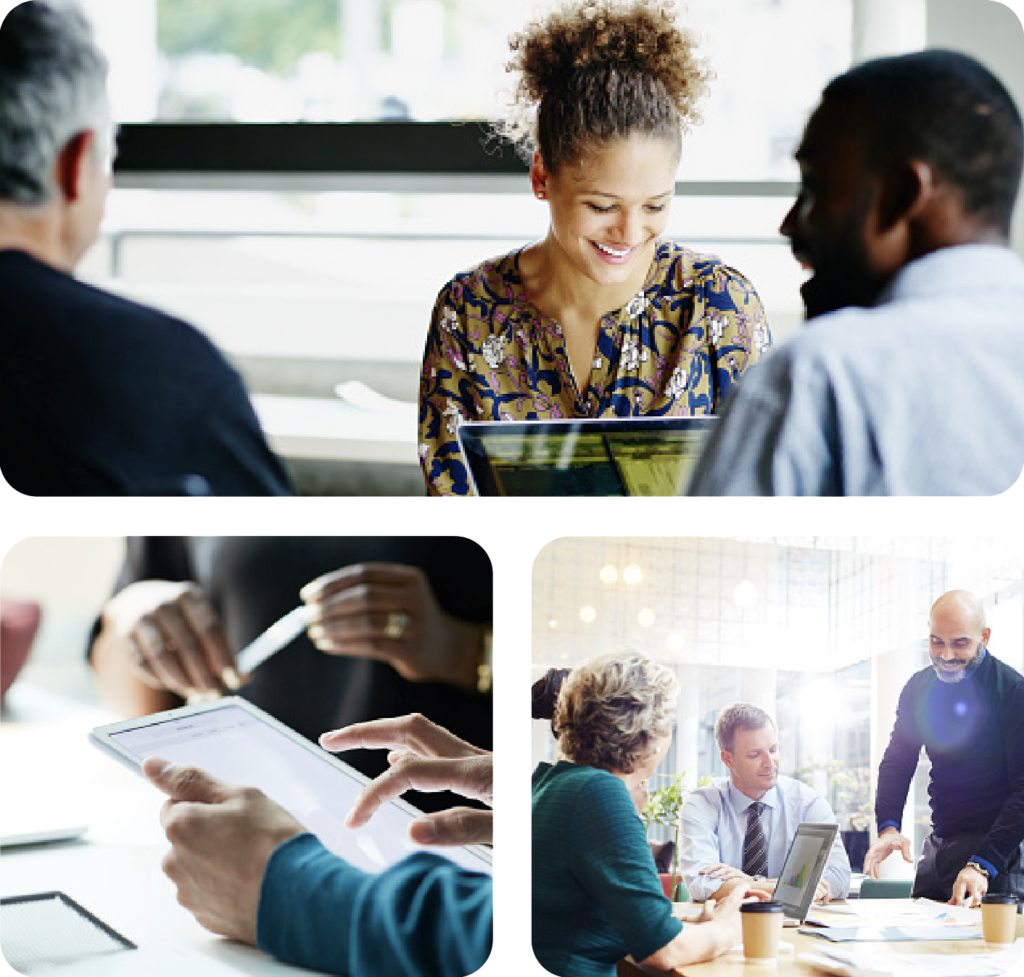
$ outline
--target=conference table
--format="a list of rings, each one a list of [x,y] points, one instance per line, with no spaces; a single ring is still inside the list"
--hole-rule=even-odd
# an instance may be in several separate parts
[[[872,947],[896,954],[939,954],[943,958],[960,955],[989,955],[1000,951],[989,948],[981,939],[937,940],[916,940],[885,942],[831,943],[819,937],[803,933],[794,928],[785,928],[782,937],[782,945],[788,944],[792,949],[784,948],[775,966],[746,963],[738,947],[711,962],[683,966],[674,971],[664,971],[638,964],[629,959],[619,962],[618,977],[662,977],[667,974],[682,977],[803,977],[826,973],[801,959],[801,955],[821,951],[826,948],[862,951]],[[884,900],[895,912],[908,905],[909,900]],[[678,906],[677,915],[684,920],[700,909]],[[1017,915],[1017,941],[1024,939],[1024,916]],[[1014,975],[1024,972],[1024,954],[1021,954]]]

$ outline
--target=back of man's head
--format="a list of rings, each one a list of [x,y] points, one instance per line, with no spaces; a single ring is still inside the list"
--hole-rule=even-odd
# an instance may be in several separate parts
[[[961,192],[965,214],[981,217],[1007,236],[1020,183],[1024,156],[1024,129],[1019,111],[1005,87],[986,67],[967,55],[947,50],[928,50],[905,55],[878,59],[862,63],[832,81],[823,91],[822,102],[833,101],[856,105],[869,166],[881,169],[896,161],[912,159],[929,163],[939,178]]]
[[[12,9],[0,26],[0,199],[28,206],[45,204],[55,192],[52,174],[59,153],[70,138],[85,130],[97,131],[96,151],[108,151],[110,119],[106,90],[107,61],[95,45],[89,24],[77,6],[68,0],[31,0]]]

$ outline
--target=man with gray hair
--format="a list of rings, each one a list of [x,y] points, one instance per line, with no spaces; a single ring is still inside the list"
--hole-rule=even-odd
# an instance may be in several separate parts
[[[779,749],[776,725],[769,714],[754,704],[739,702],[725,707],[716,721],[715,733],[721,757],[730,775],[689,793],[682,807],[681,873],[693,899],[721,898],[739,884],[772,892],[800,822],[837,822],[828,802],[801,781],[779,775]],[[845,849],[837,834],[815,896],[816,902],[844,898],[849,892],[851,869]]]
[[[113,135],[106,85],[107,64],[81,11],[71,3],[34,0],[15,6],[0,26],[0,342],[4,351],[0,371],[0,468],[11,487],[27,495],[257,495],[290,493],[287,476],[267,446],[239,376],[206,338],[184,322],[81,283],[72,276],[81,258],[97,238],[111,179]]]

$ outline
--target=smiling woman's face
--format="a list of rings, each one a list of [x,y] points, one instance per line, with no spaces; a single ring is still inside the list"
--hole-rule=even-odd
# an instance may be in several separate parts
[[[680,150],[675,140],[634,135],[609,141],[572,164],[565,164],[555,173],[548,173],[538,157],[531,171],[535,191],[543,192],[551,207],[551,231],[549,237],[574,271],[601,286],[615,286],[643,279],[649,269],[659,237],[666,227],[673,195]]]

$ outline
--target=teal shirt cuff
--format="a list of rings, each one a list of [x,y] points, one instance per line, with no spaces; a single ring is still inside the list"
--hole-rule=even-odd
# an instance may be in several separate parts
[[[356,868],[326,849],[313,834],[300,834],[283,843],[270,855],[262,884],[257,915],[257,945],[261,950],[281,960],[334,974],[360,975],[401,973],[407,977],[434,974],[444,977],[464,977],[482,967],[490,952],[492,919],[492,879],[487,875],[470,872],[433,853],[417,852],[375,876]]]

